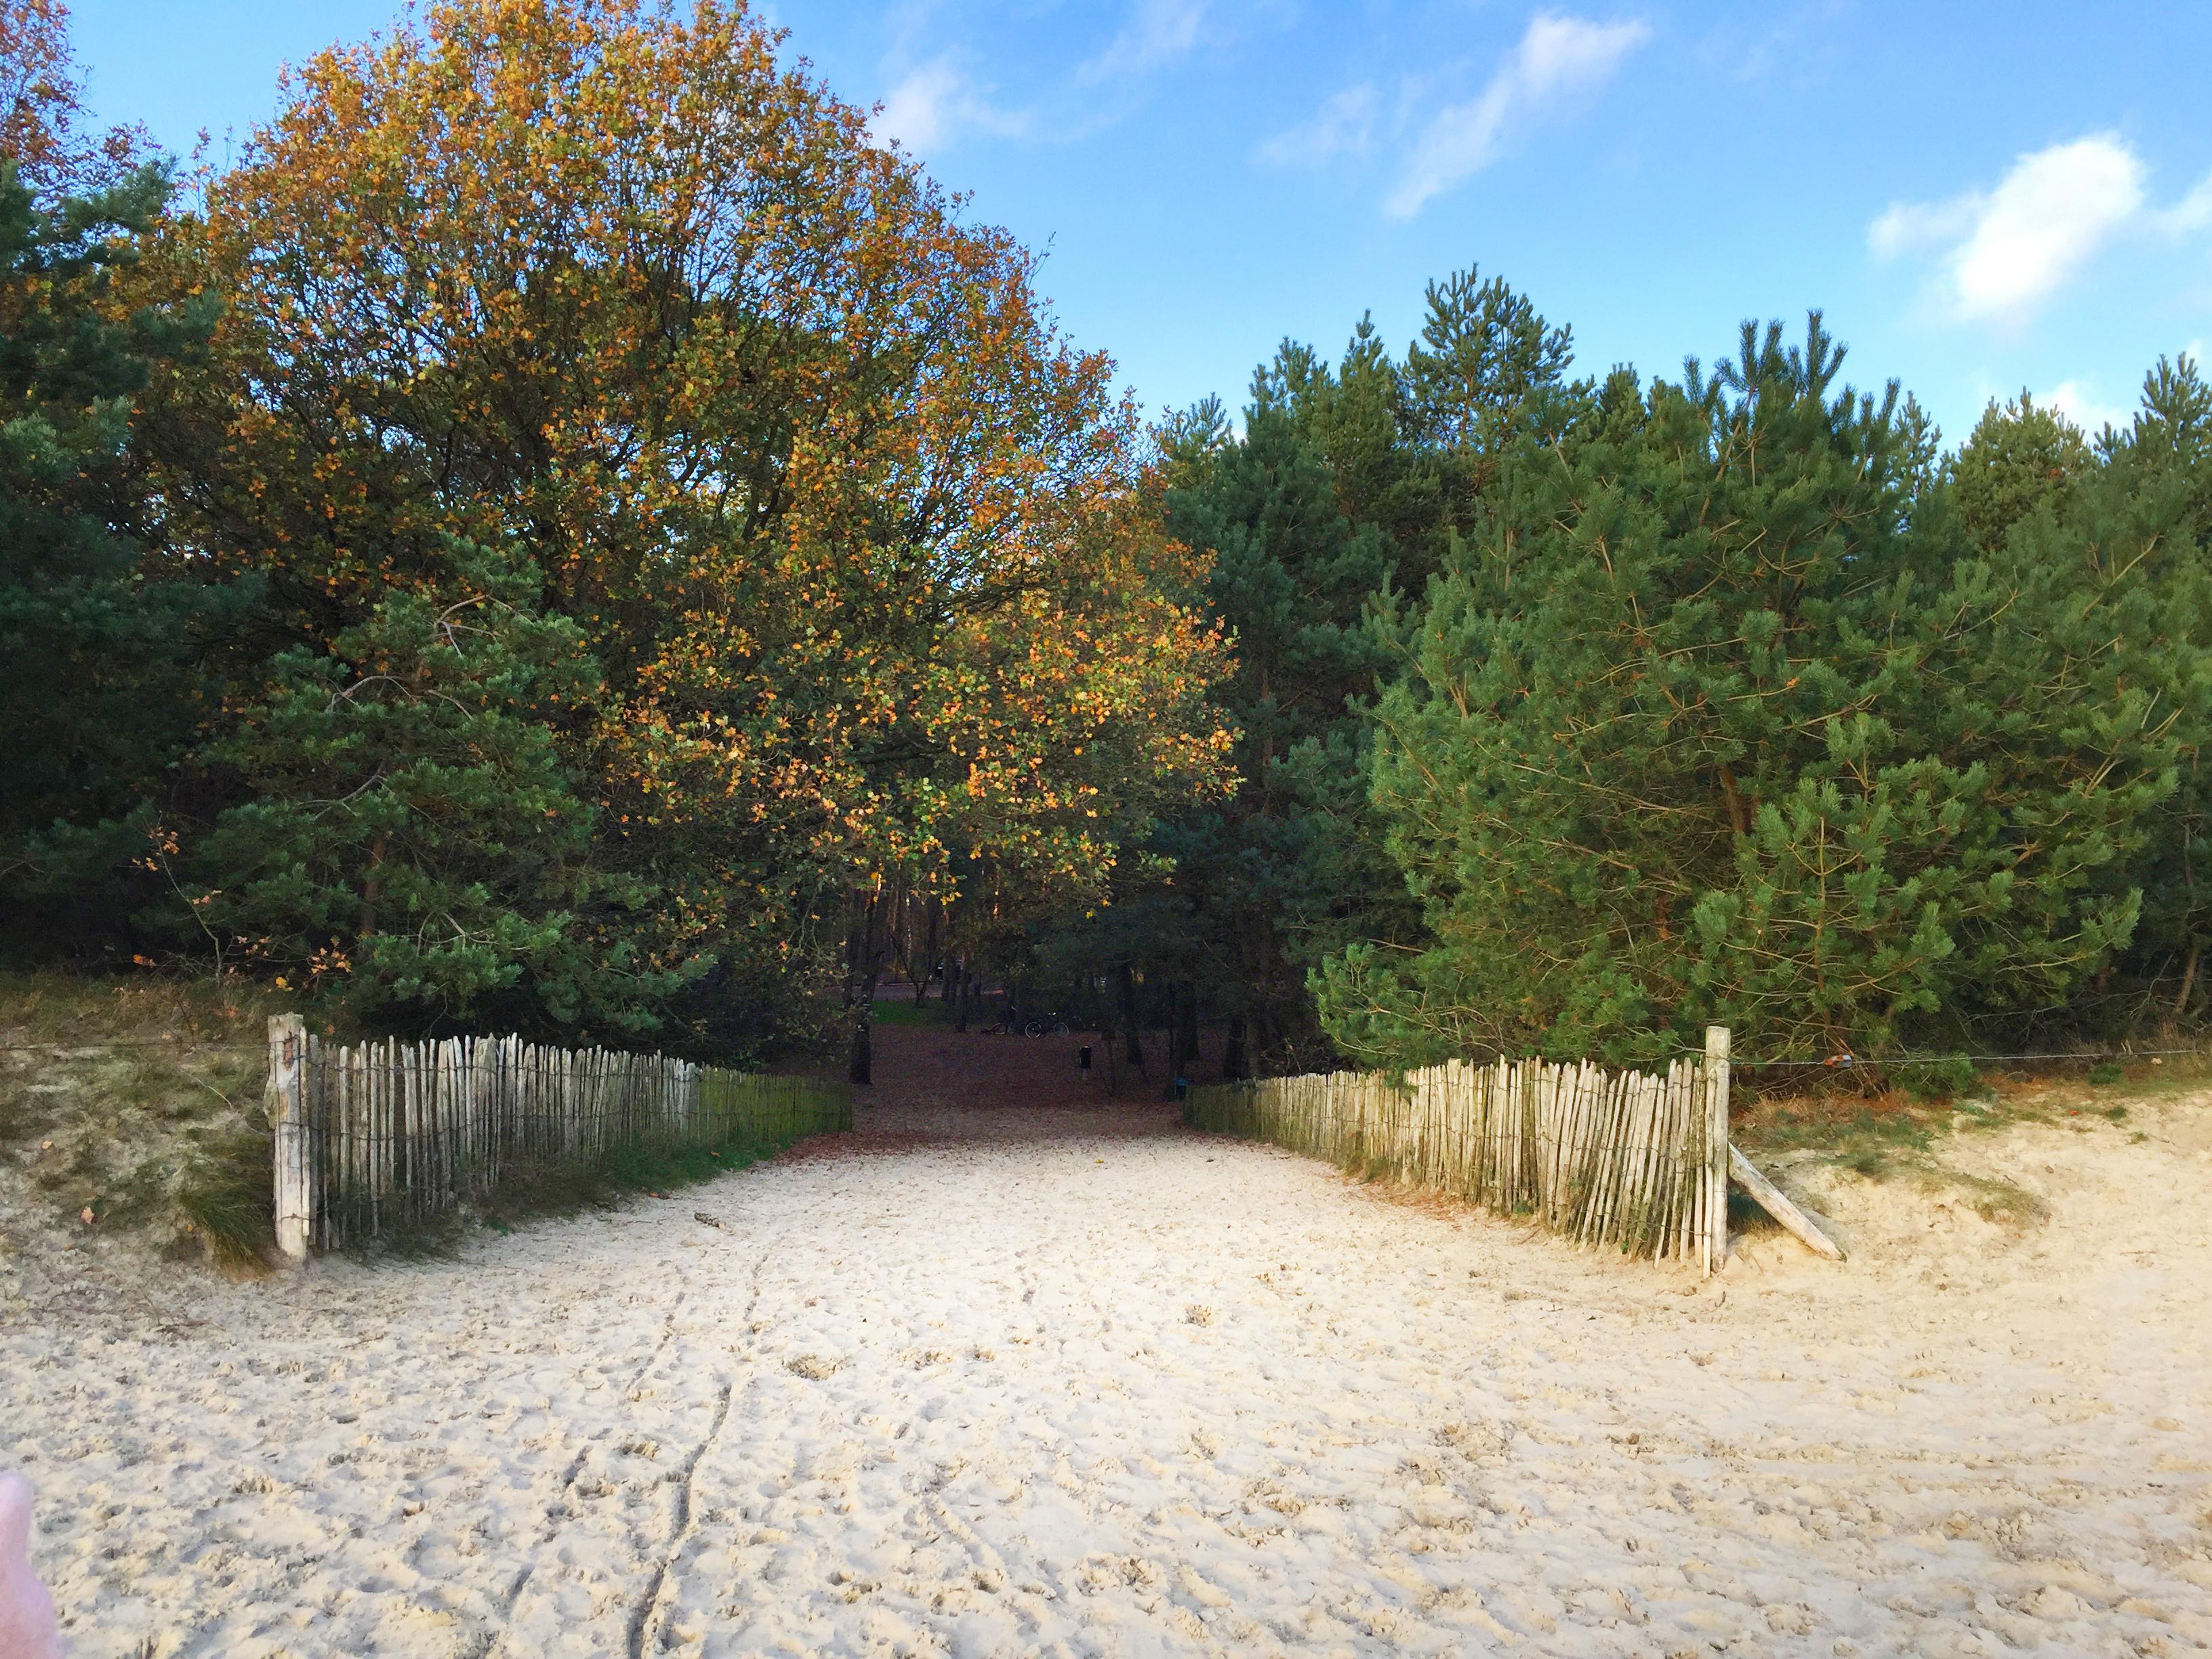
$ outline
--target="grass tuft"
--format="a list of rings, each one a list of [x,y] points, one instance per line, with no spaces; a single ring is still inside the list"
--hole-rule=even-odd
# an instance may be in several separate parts
[[[178,1204],[211,1259],[234,1270],[266,1265],[275,1223],[271,1165],[274,1148],[268,1131],[246,1127],[235,1130],[188,1164],[178,1195]]]
[[[1969,1174],[1942,1164],[1923,1173],[1924,1182],[1934,1188],[1947,1188],[1962,1191],[1970,1206],[1985,1221],[2019,1231],[2049,1220],[2052,1212],[2045,1200],[2007,1179]]]

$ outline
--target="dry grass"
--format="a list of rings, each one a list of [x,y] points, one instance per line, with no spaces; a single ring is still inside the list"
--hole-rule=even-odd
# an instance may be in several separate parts
[[[2009,1181],[1963,1170],[1944,1155],[1945,1146],[1957,1136],[1979,1134],[2019,1124],[2127,1127],[2130,1099],[2142,1103],[2203,1088],[2212,1070],[2203,1059],[2142,1060],[2037,1073],[1997,1073],[1982,1078],[1973,1093],[1948,1099],[1921,1099],[1896,1090],[1869,1097],[1842,1090],[1740,1100],[1733,1115],[1732,1138],[1754,1160],[1771,1153],[1808,1153],[1872,1181],[1908,1180],[1924,1191],[1955,1194],[1985,1220],[2016,1230],[2039,1224],[2050,1216],[2043,1201]]]
[[[0,975],[0,1191],[7,1222],[24,1227],[131,1231],[179,1259],[205,1255],[233,1266],[254,1265],[270,1234],[270,1135],[263,1108],[266,1017],[276,1006],[252,987],[147,975],[123,980],[16,973]]]

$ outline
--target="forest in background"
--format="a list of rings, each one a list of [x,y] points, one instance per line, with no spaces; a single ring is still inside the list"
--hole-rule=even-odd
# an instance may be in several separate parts
[[[0,0],[0,947],[17,963],[246,975],[388,1030],[501,1029],[734,1056],[845,1039],[861,1069],[878,980],[1020,985],[1027,1000],[1170,1033],[1171,1062],[1214,1031],[1227,1073],[1517,1052],[1648,1060],[1728,1023],[1741,1053],[1806,1058],[2125,1039],[2202,1018],[2206,723],[2212,715],[2212,392],[2185,356],[2154,366],[2131,425],[2088,435],[2023,395],[1950,448],[1898,385],[1855,391],[1822,321],[1759,326],[1674,379],[1577,373],[1570,331],[1472,265],[1431,285],[1422,331],[1397,354],[1362,319],[1338,359],[1286,341],[1235,416],[1217,399],[1146,429],[1102,354],[1075,349],[1035,297],[1035,258],[885,148],[740,5],[623,0],[444,0],[379,40],[314,58],[233,167],[196,171],[131,131],[89,132],[55,0]]]
[[[1238,655],[1219,695],[1237,732],[1238,794],[1165,816],[1153,847],[1174,867],[1093,927],[1218,1003],[1271,1071],[1518,1052],[1639,1060],[1695,1048],[1708,1021],[1735,1028],[1739,1054],[1814,1060],[2111,1044],[2199,1023],[2203,1000],[2207,562],[2212,546],[2212,392],[2186,356],[2154,367],[2131,424],[2090,436],[2027,397],[1995,405],[1953,452],[1898,384],[1856,392],[1817,312],[1799,335],[1747,323],[1729,354],[1668,379],[1571,376],[1571,339],[1504,283],[1468,272],[1431,285],[1421,335],[1395,359],[1363,320],[1334,365],[1292,341],[1256,374],[1240,428],[1207,403],[1161,433],[1165,515],[1175,533],[1214,554],[1207,598]]]

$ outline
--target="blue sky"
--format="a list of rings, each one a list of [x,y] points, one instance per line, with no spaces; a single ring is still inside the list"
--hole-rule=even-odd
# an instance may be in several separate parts
[[[1155,410],[1216,392],[1240,404],[1253,366],[1287,334],[1335,352],[1365,310],[1395,349],[1418,325],[1425,281],[1471,264],[1506,276],[1555,322],[1572,325],[1583,372],[1630,361],[1650,375],[1728,349],[1740,319],[1825,310],[1862,384],[1900,377],[1957,441],[1992,394],[2054,396],[2090,423],[2124,411],[2154,358],[2212,341],[2212,125],[2201,118],[2212,60],[2212,5],[1800,2],[1532,5],[1497,0],[1033,0],[1015,3],[777,0],[764,9],[842,97],[884,108],[878,121],[988,218],[1048,252],[1041,282],[1072,337],[1114,354],[1126,382]],[[392,0],[83,0],[75,8],[79,51],[103,116],[143,119],[172,146],[248,130],[273,110],[279,64],[389,25]]]

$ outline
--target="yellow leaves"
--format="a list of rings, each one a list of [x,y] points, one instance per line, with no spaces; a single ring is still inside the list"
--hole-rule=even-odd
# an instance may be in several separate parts
[[[437,575],[418,551],[455,532],[496,547],[519,537],[608,678],[581,708],[562,708],[561,742],[607,811],[599,835],[633,837],[700,896],[676,930],[740,926],[732,855],[839,871],[975,858],[1091,880],[1115,856],[1103,821],[1180,793],[1226,788],[1231,738],[1206,694],[1229,665],[1221,635],[1163,595],[1194,589],[1204,561],[1164,538],[1146,501],[1135,407],[1114,401],[1109,365],[1059,343],[1030,287],[1029,255],[1000,230],[969,225],[917,170],[869,148],[864,118],[779,67],[769,33],[726,0],[669,12],[644,0],[568,7],[520,0],[440,0],[378,46],[323,53],[301,71],[301,94],[210,198],[210,257],[235,295],[222,348],[260,378],[313,365],[280,399],[241,398],[228,417],[264,546],[339,611]],[[459,450],[472,459],[450,472],[419,462]]]

